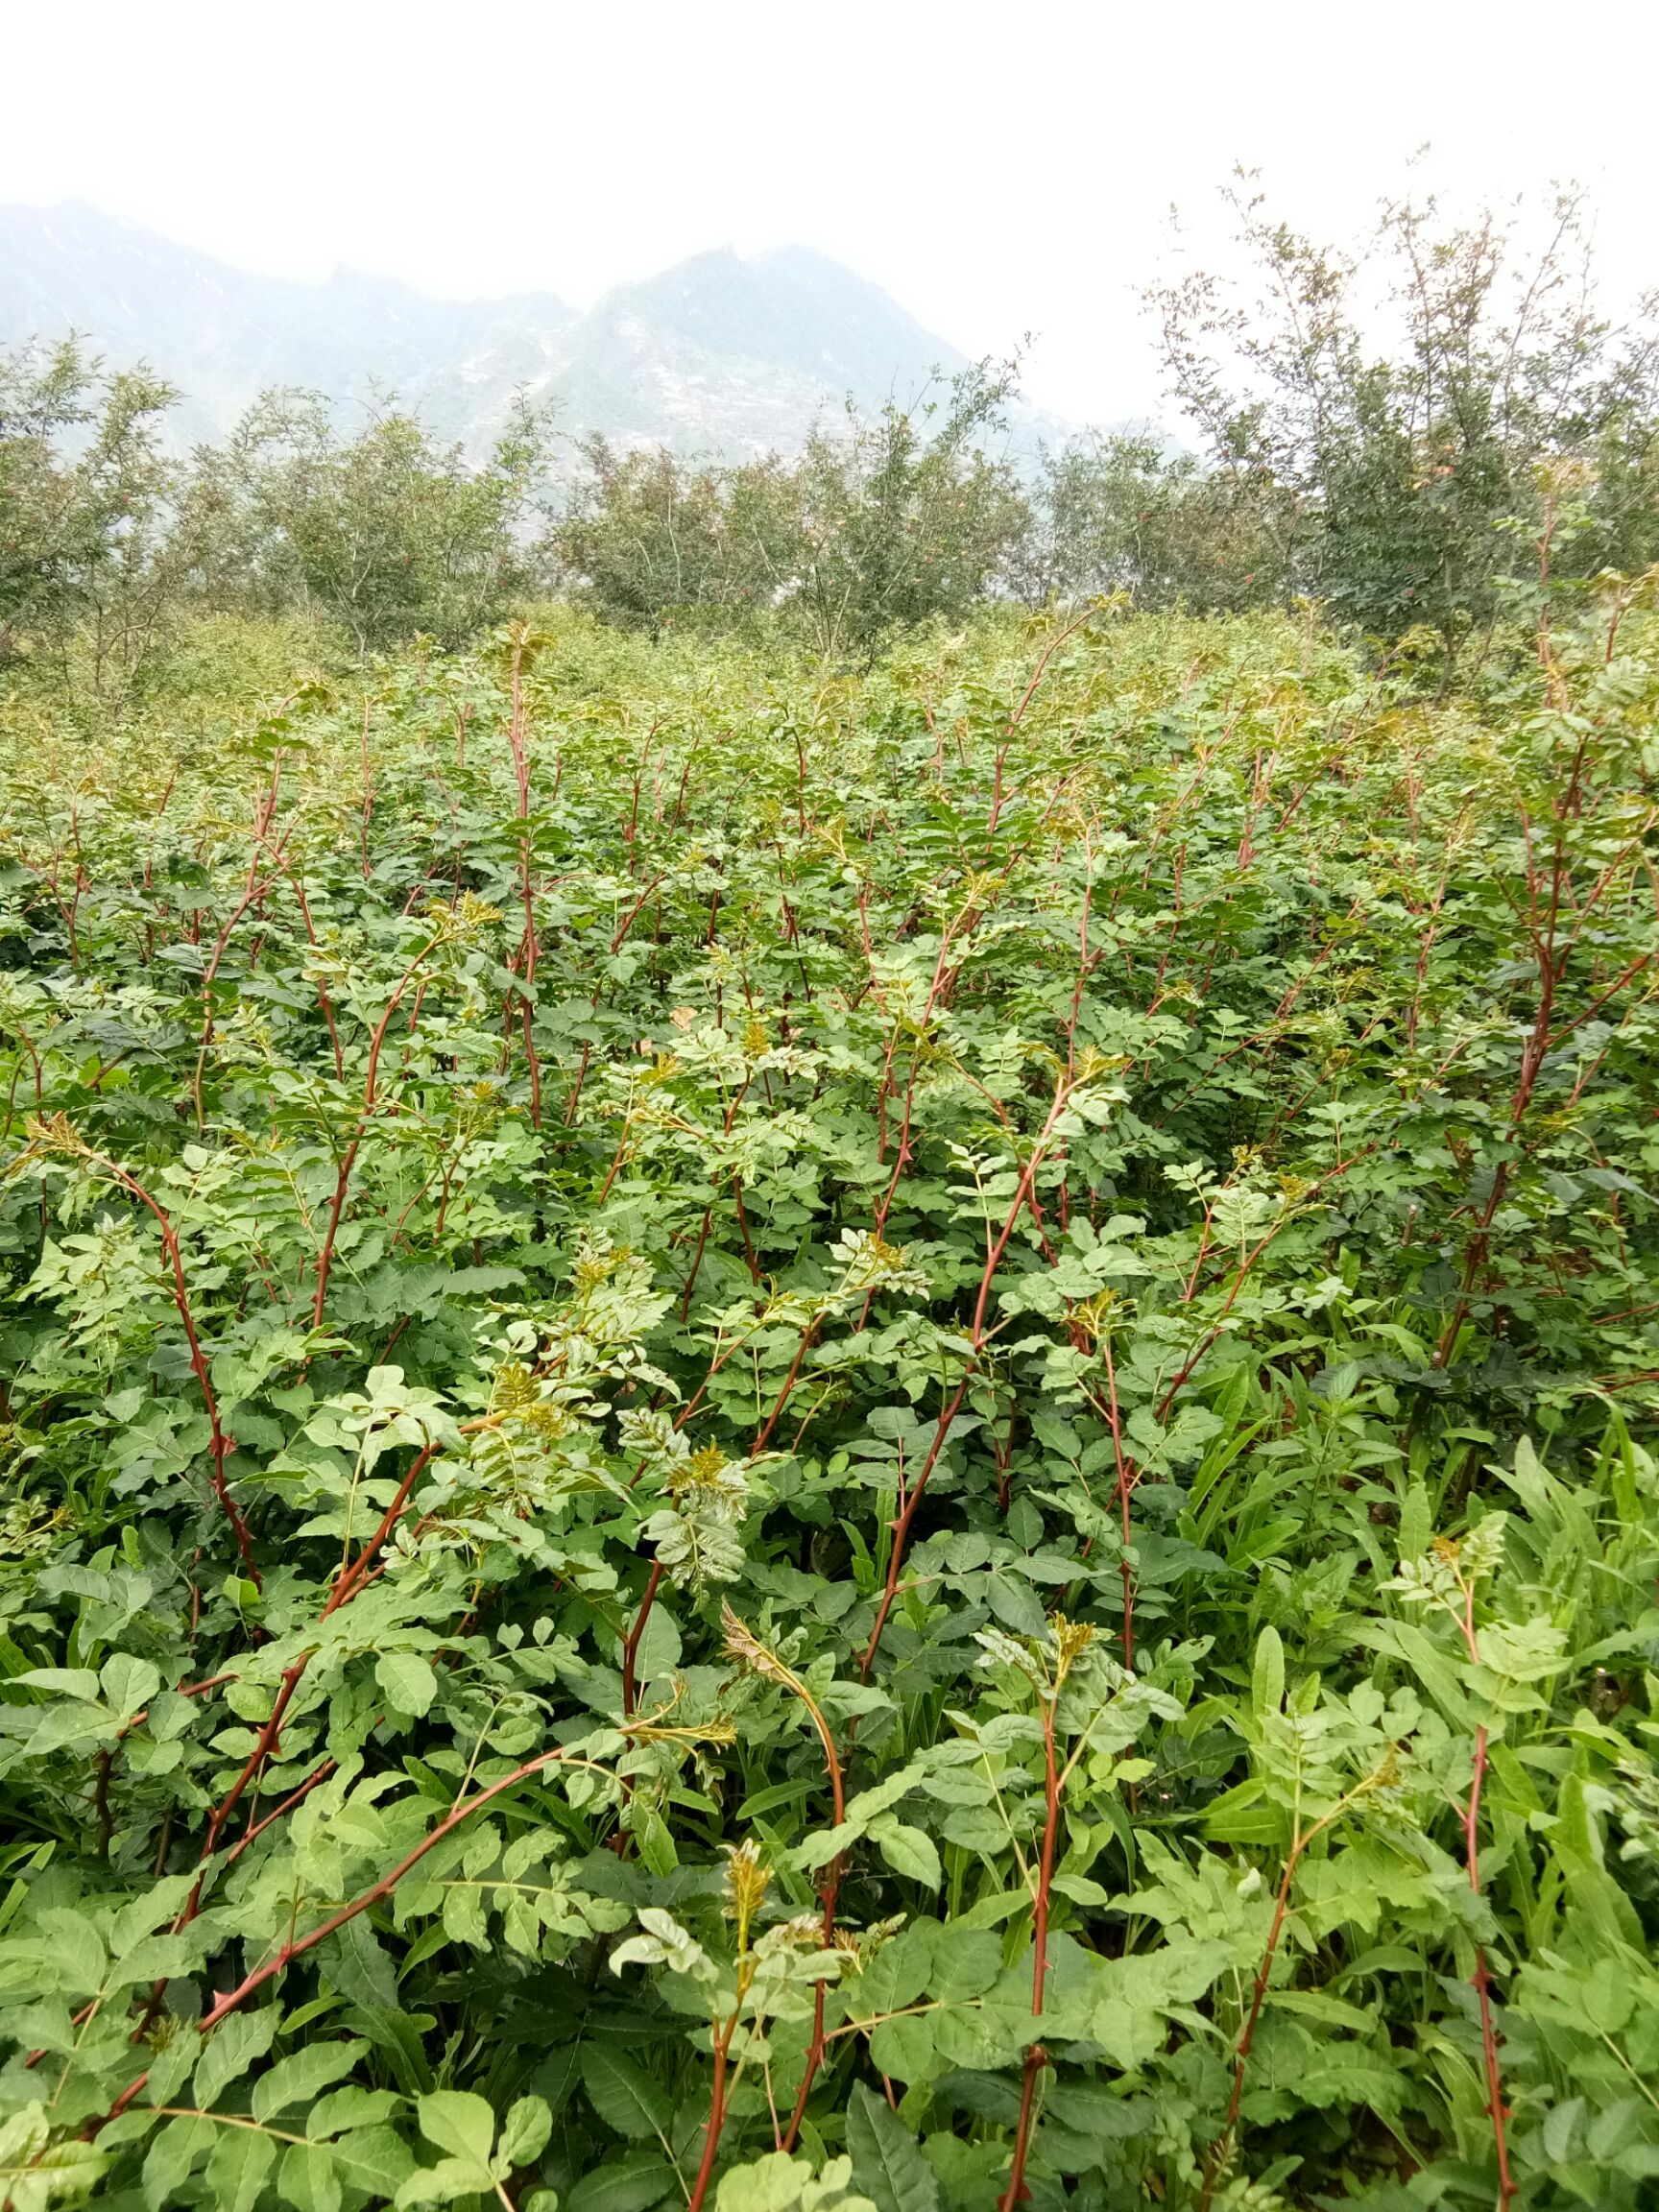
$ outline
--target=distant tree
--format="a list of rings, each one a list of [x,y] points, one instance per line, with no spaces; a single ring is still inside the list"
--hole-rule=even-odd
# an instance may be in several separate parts
[[[174,529],[175,471],[160,449],[159,421],[176,395],[145,370],[112,374],[72,338],[52,349],[0,353],[0,662],[27,652],[52,654],[70,695],[87,687],[104,702],[119,701],[138,680],[175,607],[186,556]],[[68,664],[71,639],[84,648]]]
[[[893,631],[937,617],[958,619],[1002,577],[1029,525],[1028,506],[1006,461],[986,455],[983,444],[1003,425],[1005,405],[1015,389],[1015,369],[982,362],[959,373],[941,394],[905,408],[890,401],[873,420],[860,418],[849,402],[840,430],[815,426],[796,469],[802,543],[790,605],[814,645],[825,654],[870,658]]]
[[[1270,219],[1259,195],[1242,185],[1228,195],[1261,284],[1255,301],[1240,306],[1214,276],[1199,274],[1154,290],[1170,389],[1204,438],[1211,473],[1257,515],[1281,550],[1286,584],[1318,595],[1361,631],[1387,640],[1425,624],[1441,634],[1450,664],[1468,639],[1488,634],[1503,609],[1508,572],[1527,558],[1526,526],[1539,516],[1538,471],[1569,458],[1583,464],[1594,486],[1570,558],[1577,571],[1608,552],[1642,564],[1655,549],[1655,399],[1650,341],[1601,321],[1595,311],[1581,204],[1572,195],[1560,200],[1544,248],[1523,263],[1511,234],[1489,216],[1464,226],[1445,224],[1433,204],[1403,201],[1384,208],[1376,239],[1376,262],[1389,277],[1396,344],[1381,348],[1372,333],[1380,317],[1362,312],[1359,263]]]
[[[797,500],[789,471],[774,457],[734,468],[691,463],[660,446],[619,452],[597,435],[578,446],[582,466],[565,512],[553,531],[552,546],[561,570],[609,619],[656,634],[675,612],[714,611],[734,622],[769,607],[793,576],[799,545]]]
[[[386,648],[419,633],[453,647],[500,614],[534,583],[529,526],[548,454],[546,419],[519,406],[482,468],[468,465],[461,446],[444,445],[413,415],[393,411],[377,416],[356,437],[341,438],[319,397],[273,393],[256,405],[222,451],[201,454],[190,496],[205,549],[202,589],[211,598],[278,607],[304,604],[349,631],[363,653]]]
[[[1021,597],[1035,605],[1127,589],[1141,606],[1160,608],[1182,604],[1198,613],[1269,603],[1283,590],[1284,565],[1279,542],[1257,503],[1229,476],[1146,434],[1084,434],[1043,452],[1031,490],[1032,522],[1017,550],[1010,576]]]
[[[868,659],[895,630],[935,617],[958,618],[1002,578],[1029,519],[1025,502],[1008,466],[981,449],[1013,388],[1012,373],[981,364],[910,408],[891,403],[867,420],[850,402],[838,426],[815,426],[797,460],[771,457],[736,466],[693,465],[657,447],[620,455],[598,438],[581,447],[584,469],[553,539],[563,571],[612,619],[656,631],[677,611],[701,611],[736,623],[766,613],[827,656]]]

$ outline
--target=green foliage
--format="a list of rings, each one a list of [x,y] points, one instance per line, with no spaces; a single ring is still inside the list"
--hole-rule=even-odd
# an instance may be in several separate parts
[[[78,706],[91,726],[156,692],[179,694],[179,672],[172,664],[193,613],[202,610],[311,616],[347,634],[361,656],[423,635],[451,648],[504,613],[537,580],[528,541],[532,509],[542,488],[548,426],[529,408],[519,409],[482,468],[470,467],[407,413],[386,412],[350,439],[337,432],[321,399],[277,392],[258,403],[222,446],[178,461],[164,449],[165,417],[177,395],[145,371],[108,375],[72,340],[49,351],[0,352],[0,669],[40,673],[36,690],[59,706]]]
[[[176,475],[158,449],[158,421],[175,397],[169,387],[143,370],[108,375],[73,338],[51,349],[0,353],[0,670],[34,650],[47,655],[58,691],[87,693],[98,708],[121,705],[142,674],[175,613],[190,555],[188,531],[170,526]]]
[[[322,402],[275,394],[259,404],[238,427],[224,452],[202,455],[193,493],[195,505],[217,517],[216,560],[206,583],[217,599],[276,607],[306,606],[349,634],[361,652],[382,651],[420,633],[452,648],[502,614],[533,580],[523,539],[546,464],[547,424],[522,406],[482,468],[468,467],[459,447],[445,447],[416,418],[394,410],[376,418],[353,439],[338,436]]]
[[[660,635],[665,619],[714,615],[734,628],[770,608],[791,571],[799,535],[794,490],[787,470],[774,459],[725,469],[691,465],[666,449],[640,448],[619,455],[598,438],[581,447],[582,467],[552,539],[561,572],[610,619]]]
[[[1437,634],[1447,658],[1486,651],[1516,579],[1531,580],[1541,540],[1554,579],[1586,579],[1608,565],[1633,572],[1659,560],[1659,402],[1651,301],[1629,327],[1615,328],[1597,312],[1584,208],[1576,196],[1560,200],[1542,246],[1525,259],[1508,227],[1488,213],[1468,224],[1449,223],[1433,203],[1399,202],[1384,208],[1374,242],[1357,255],[1322,246],[1273,220],[1248,178],[1227,195],[1260,292],[1243,305],[1214,276],[1196,273],[1155,289],[1168,386],[1203,437],[1221,486],[1278,548],[1277,585],[1315,595],[1365,635],[1393,643],[1419,628]],[[1565,466],[1584,494],[1569,530],[1551,497]],[[1391,294],[1388,316],[1379,317],[1378,276]],[[1396,328],[1393,346],[1379,345],[1378,323]]]
[[[1013,579],[1022,597],[1038,606],[1051,599],[1071,602],[1126,589],[1143,609],[1181,607],[1199,613],[1271,605],[1284,596],[1287,578],[1272,517],[1235,472],[1206,467],[1190,452],[1170,451],[1150,435],[1085,435],[1043,454],[1033,503],[1032,524],[1016,556]]]
[[[961,620],[1003,574],[1027,523],[1027,509],[1007,466],[983,451],[1013,386],[1013,372],[981,365],[957,376],[945,393],[908,407],[891,401],[870,421],[848,407],[838,427],[815,426],[798,459],[692,468],[665,451],[640,451],[618,457],[600,440],[585,447],[586,472],[554,536],[563,572],[606,616],[660,633],[664,620],[690,616],[751,629],[761,613],[824,657],[869,661],[891,633],[937,619]]]
[[[174,684],[94,732],[21,694],[0,708],[1,820],[0,2204],[272,2208],[507,2204],[522,2212],[889,2212],[1443,2204],[1641,2212],[1659,2171],[1659,1540],[1655,901],[1659,632],[1641,587],[1611,579],[1580,627],[1544,599],[1531,660],[1480,693],[1435,698],[1284,617],[991,618],[809,682],[737,645],[632,638],[562,608],[451,658],[429,648],[332,685],[294,664],[291,635],[219,624],[180,640]]]

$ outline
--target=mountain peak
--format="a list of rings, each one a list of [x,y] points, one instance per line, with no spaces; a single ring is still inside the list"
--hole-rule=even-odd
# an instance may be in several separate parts
[[[261,391],[279,384],[318,391],[339,405],[388,386],[441,431],[481,451],[499,428],[517,391],[554,404],[562,433],[599,432],[623,445],[668,443],[684,450],[739,453],[797,446],[814,419],[849,394],[862,406],[919,390],[934,368],[960,369],[965,356],[916,322],[877,286],[815,249],[788,244],[750,257],[724,244],[612,291],[582,315],[548,292],[472,301],[436,299],[396,278],[341,266],[320,284],[275,278],[238,269],[75,201],[51,208],[0,206],[0,346],[82,331],[114,367],[144,359],[184,394],[174,431],[186,444],[223,433]]]

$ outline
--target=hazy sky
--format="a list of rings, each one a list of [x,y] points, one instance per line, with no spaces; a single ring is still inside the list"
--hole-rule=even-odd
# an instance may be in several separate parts
[[[1169,265],[1172,201],[1198,245],[1218,241],[1215,189],[1237,160],[1261,167],[1289,216],[1330,231],[1360,227],[1425,141],[1433,149],[1426,173],[1450,200],[1503,199],[1572,175],[1595,192],[1604,269],[1619,291],[1659,283],[1654,156],[1659,10],[1652,0],[1603,0],[1577,19],[1556,0],[1443,0],[1413,10],[1285,0],[1122,7],[1043,0],[995,7],[924,0],[82,0],[54,11],[0,0],[0,200],[82,198],[235,262],[276,273],[321,276],[341,260],[455,295],[549,288],[583,305],[610,285],[715,245],[809,244],[873,276],[933,328],[970,350],[1001,349],[1031,330],[1031,396],[1076,419],[1107,419],[1150,408],[1156,383],[1135,287]]]

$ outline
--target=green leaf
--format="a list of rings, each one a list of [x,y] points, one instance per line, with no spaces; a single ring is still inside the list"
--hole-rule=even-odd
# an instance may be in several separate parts
[[[0,2123],[0,2200],[12,2212],[44,2212],[47,2205],[84,2199],[109,2163],[108,2153],[73,2135],[54,2145],[50,2141],[51,2128],[46,2104],[35,2100]]]
[[[397,2009],[397,1977],[393,1962],[370,1924],[368,1915],[362,1912],[341,1927],[320,1949],[328,1978],[343,1996],[363,2008],[393,2013]]]
[[[816,2176],[807,2157],[791,2157],[787,2152],[774,2152],[729,2170],[722,2177],[715,2199],[715,2212],[876,2212],[870,2199],[854,2191],[849,2158],[829,2159]]]
[[[88,1703],[98,1701],[101,1690],[100,1676],[91,1670],[45,1667],[22,1670],[11,1678],[19,1687],[36,1688]]]
[[[287,2148],[278,2170],[277,2186],[282,2199],[301,2212],[339,2212],[343,2201],[342,2180],[338,2163],[331,2150],[318,2144],[293,2144]]]
[[[925,2080],[940,2070],[936,2055],[932,2017],[925,2013],[895,2016],[882,2022],[871,2033],[869,2046],[872,2062],[884,2074],[906,2082]]]
[[[553,2114],[544,2099],[532,2095],[518,2099],[510,2108],[503,2123],[497,2163],[509,2172],[529,2164],[540,2156],[550,2139]]]
[[[429,2167],[416,2169],[399,2184],[395,2201],[398,2208],[446,2202],[493,2191],[491,2169],[466,2157],[445,2157]]]
[[[142,2170],[142,2188],[148,2212],[165,2212],[180,2201],[180,2194],[197,2160],[207,2152],[219,2131],[210,2120],[203,2118],[173,2119],[164,2125],[150,2144]]]
[[[928,1836],[915,1827],[883,1816],[871,1824],[869,1834],[895,1871],[930,1888],[937,1888],[942,1882],[943,1872],[937,1849]]]
[[[953,1922],[933,1929],[928,1975],[925,1985],[931,1996],[947,2003],[958,2003],[980,1996],[996,1983],[1003,1967],[1001,1939],[987,1930],[965,1929]]]
[[[392,1707],[400,1714],[414,1718],[423,1717],[431,1707],[437,1689],[437,1676],[429,1661],[421,1655],[406,1651],[387,1651],[380,1655],[375,1664],[375,1677]]]
[[[489,2167],[495,2131],[494,2112],[486,2099],[469,2092],[437,2090],[417,2099],[418,2119],[422,2135],[436,2147],[484,2169]]]
[[[645,2212],[678,2188],[674,2170],[660,2153],[637,2154],[591,2168],[575,2182],[565,2200],[562,2212]]]
[[[212,2033],[196,2067],[193,2086],[195,2102],[203,2110],[211,2111],[228,2085],[241,2077],[252,2063],[269,2050],[282,2019],[281,2007],[268,2006],[257,2011],[230,2013]]]
[[[673,2117],[673,2101],[664,2088],[625,2053],[609,2044],[588,2041],[581,2046],[581,2069],[584,2088],[590,2104],[603,2121],[619,2134],[638,2140],[665,2135]]]
[[[214,2130],[216,2137],[206,2167],[206,2181],[215,2212],[253,2212],[276,2155],[277,2147],[271,2137],[257,2131],[221,2127]]]
[[[400,2186],[413,2166],[413,2155],[403,2137],[385,2125],[358,2128],[328,2146],[344,2178],[356,2188],[373,2196],[392,2192]]]
[[[318,2100],[307,2116],[304,2130],[314,2139],[376,2125],[400,2108],[403,2101],[393,2091],[366,2089],[349,2084]]]
[[[250,2105],[254,2118],[264,2123],[301,2103],[308,2104],[353,2067],[369,2046],[361,2040],[308,2043],[276,2064],[254,2082]]]
[[[149,1661],[117,1652],[108,1658],[100,1671],[99,1679],[106,1700],[123,1720],[127,1720],[153,1698],[161,1686],[160,1671]]]
[[[1259,1725],[1268,1716],[1278,1714],[1283,1708],[1285,1686],[1285,1658],[1282,1641],[1276,1629],[1269,1625],[1262,1627],[1257,1641],[1251,1684],[1251,1712]]]
[[[863,2082],[854,2082],[847,2109],[847,2142],[856,2184],[880,2212],[938,2212],[939,2189],[937,2177],[924,2157],[919,2145],[884,2099],[875,2096]]]

